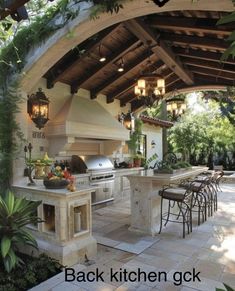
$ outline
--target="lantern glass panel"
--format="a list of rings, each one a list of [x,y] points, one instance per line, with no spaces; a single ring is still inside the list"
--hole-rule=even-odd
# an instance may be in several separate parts
[[[138,87],[141,91],[142,88],[142,90],[146,88],[146,81],[143,79],[139,79],[138,82]]]
[[[171,104],[167,104],[167,111],[172,111],[172,105]]]

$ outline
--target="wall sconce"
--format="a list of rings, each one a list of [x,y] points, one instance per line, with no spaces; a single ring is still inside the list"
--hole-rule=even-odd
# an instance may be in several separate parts
[[[44,93],[43,93],[41,88],[39,88],[38,91],[30,96],[28,96],[27,109],[29,115],[32,121],[35,123],[36,127],[40,129],[43,128],[49,119],[49,100]]]
[[[155,148],[156,144],[154,140],[152,140],[151,143],[151,148]]]
[[[134,131],[135,129],[135,117],[134,117],[132,112],[129,111],[127,114],[121,113],[118,118],[119,122],[121,122],[122,125],[127,129],[131,131]]]
[[[102,54],[101,47],[102,44],[100,42],[99,49],[99,61],[101,62],[105,62],[106,61],[106,57]]]

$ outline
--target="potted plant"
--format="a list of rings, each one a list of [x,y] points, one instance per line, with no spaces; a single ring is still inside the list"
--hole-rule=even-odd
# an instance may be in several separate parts
[[[134,167],[141,167],[143,164],[145,160],[145,157],[142,155],[138,153],[137,154],[133,156]]]
[[[144,158],[138,150],[140,141],[141,139],[143,122],[139,118],[135,119],[135,129],[134,131],[130,133],[130,140],[127,142],[129,151],[130,151],[131,155],[133,158],[133,163],[135,167],[139,167],[141,166],[141,162]]]

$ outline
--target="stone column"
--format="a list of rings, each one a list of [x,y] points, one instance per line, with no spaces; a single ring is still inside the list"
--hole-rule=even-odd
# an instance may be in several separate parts
[[[162,128],[162,142],[163,156],[164,158],[164,156],[168,151],[167,134],[167,128]],[[164,101],[163,99],[162,104],[161,119],[166,120],[167,120],[167,104],[165,100]]]
[[[19,113],[16,114],[16,122],[18,123],[19,127],[23,134],[25,140],[28,140],[28,124],[27,103],[27,93],[19,90],[19,95],[20,93],[22,97],[22,101],[19,105]],[[19,151],[14,161],[13,162],[13,184],[15,183],[22,182],[24,179],[24,175],[23,177],[25,165],[24,152],[24,145],[23,143],[19,141]],[[27,183],[27,178],[25,178],[25,183]]]

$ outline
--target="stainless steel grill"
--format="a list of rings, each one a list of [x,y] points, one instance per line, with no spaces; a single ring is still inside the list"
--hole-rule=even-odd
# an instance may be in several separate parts
[[[72,156],[71,163],[71,169],[72,173],[76,173],[78,174],[85,173],[89,173],[90,185],[97,186],[97,190],[92,193],[92,205],[104,204],[113,200],[113,191],[115,175],[115,171],[113,171],[113,165],[109,159],[105,156],[101,155],[96,155],[92,156]]]

